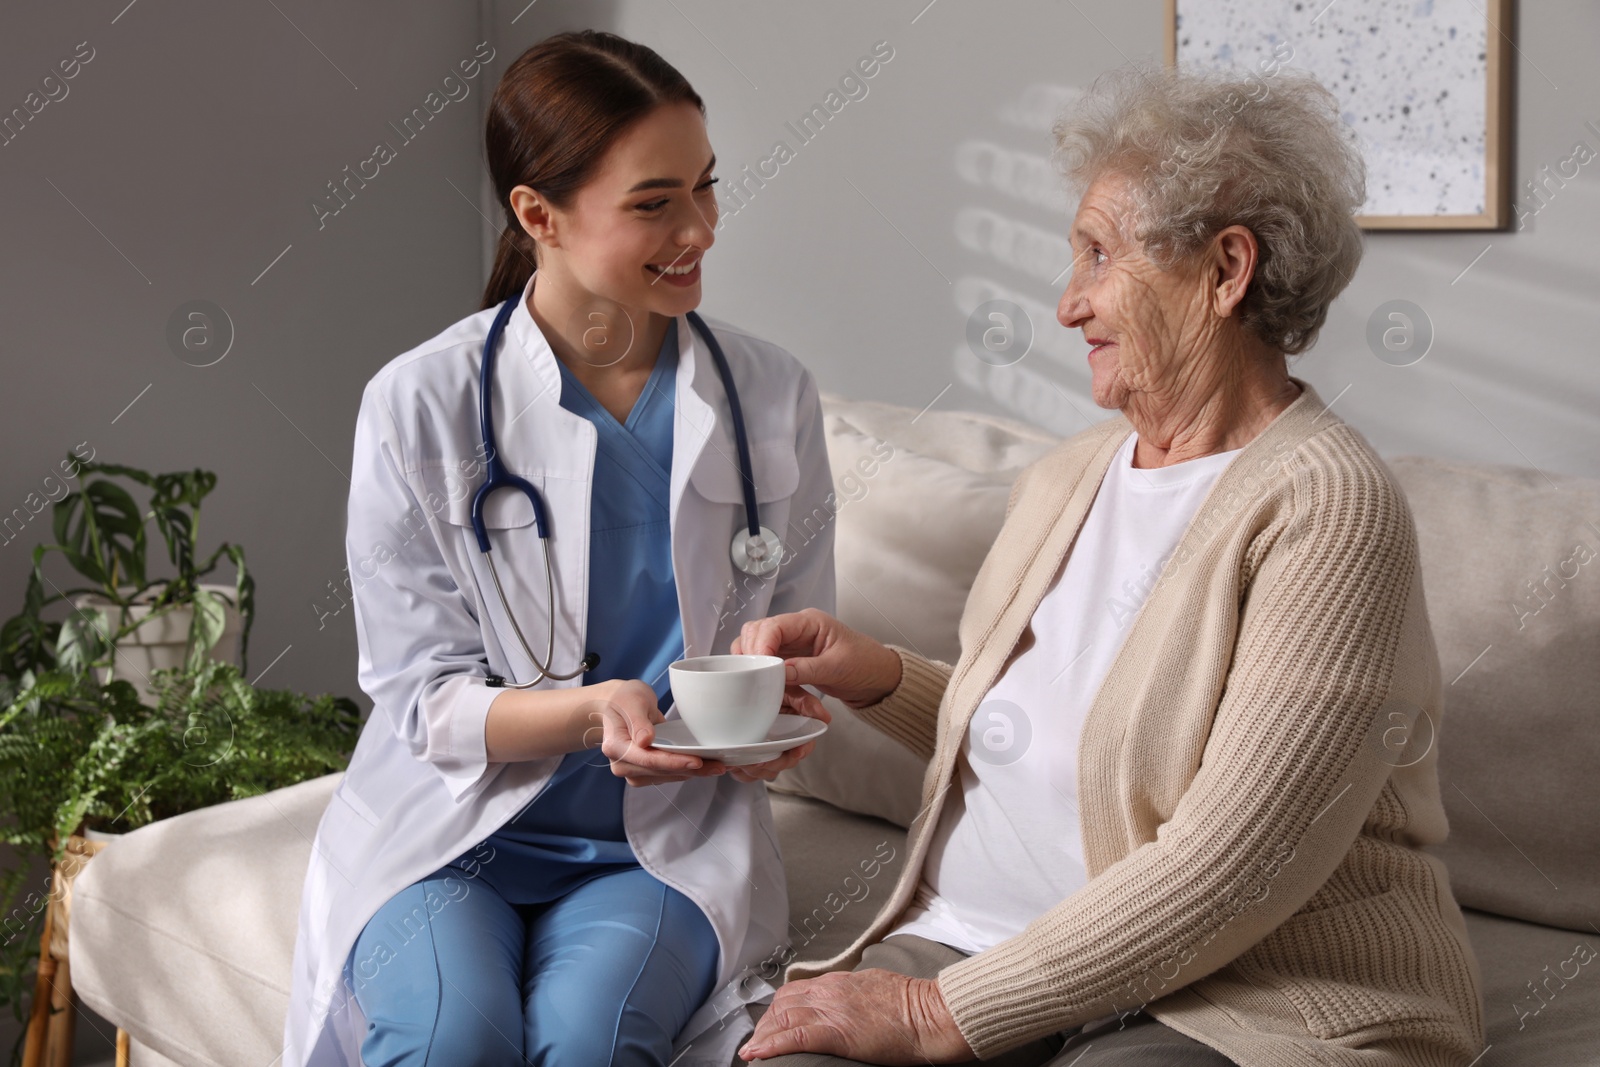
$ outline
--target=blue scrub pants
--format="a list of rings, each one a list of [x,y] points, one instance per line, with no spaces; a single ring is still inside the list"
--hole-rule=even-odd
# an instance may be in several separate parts
[[[483,1067],[529,1063],[543,1065],[667,1065],[677,1032],[712,991],[719,954],[715,932],[695,902],[635,866],[600,876],[546,904],[512,905],[487,884],[449,869],[409,886],[384,905],[363,930],[345,967],[368,1025],[360,1052],[365,1067]]]

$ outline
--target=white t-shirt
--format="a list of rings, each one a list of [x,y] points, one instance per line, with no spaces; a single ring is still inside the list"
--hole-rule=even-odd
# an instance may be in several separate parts
[[[1099,687],[1142,604],[1211,486],[1238,451],[1224,452],[1157,469],[1133,468],[1134,433],[1118,450],[1090,508],[1077,539],[1030,620],[1034,643],[1008,664],[975,713],[956,763],[961,790],[945,800],[914,901],[891,934],[911,933],[970,952],[980,952],[1023,931],[1028,923],[1087,884],[1078,811],[1077,759],[1082,726]]]

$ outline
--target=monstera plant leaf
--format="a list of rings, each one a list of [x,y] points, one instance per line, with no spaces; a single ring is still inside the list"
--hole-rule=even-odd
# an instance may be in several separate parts
[[[189,670],[194,672],[209,655],[211,650],[221,638],[226,624],[226,603],[209,589],[196,588],[191,602],[192,617],[189,635],[187,661]]]
[[[122,585],[144,586],[145,548],[144,522],[141,510],[130,494],[116,484],[102,480],[88,483],[81,491],[69,494],[55,505],[53,519],[56,545],[76,571],[97,585],[113,590]]]
[[[200,582],[225,559],[235,567],[234,602],[243,619],[239,639],[241,666],[247,663],[248,637],[254,615],[254,580],[247,570],[243,547],[224,542],[202,560],[198,551],[201,502],[216,488],[217,475],[202,469],[155,474],[119,464],[79,462],[69,455],[68,462],[84,479],[82,486],[55,503],[52,521],[55,544],[36,546],[22,611],[0,626],[0,674],[13,689],[24,672],[58,669],[77,671],[106,666],[118,642],[155,617],[186,607],[193,609],[187,640],[189,663],[209,654],[220,640],[226,621],[226,601],[201,589]],[[148,566],[146,524],[155,523],[173,572],[169,575],[153,574]],[[64,589],[44,571],[43,562],[50,553],[59,553],[84,581]],[[80,607],[84,594],[105,599],[117,609],[96,617]],[[65,620],[45,618],[46,609],[65,601],[74,607]],[[149,490],[149,505],[143,509],[129,490],[112,478]],[[136,605],[150,611],[129,612]]]
[[[116,629],[105,610],[96,607],[83,607],[75,609],[61,624],[55,650],[57,669],[72,672],[86,671],[112,654],[112,636]]]

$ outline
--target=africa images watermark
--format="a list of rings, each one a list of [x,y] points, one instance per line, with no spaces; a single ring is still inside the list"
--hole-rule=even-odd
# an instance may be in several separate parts
[[[1207,132],[1203,138],[1188,140],[1172,154],[1148,171],[1150,182],[1173,180],[1199,153],[1200,147],[1215,139],[1224,124],[1231,126],[1233,120],[1250,104],[1264,100],[1271,94],[1266,80],[1272,78],[1295,56],[1295,50],[1289,42],[1281,41],[1275,44],[1271,56],[1263,58],[1258,62],[1259,74],[1253,70],[1246,72],[1244,79],[1249,87],[1242,96],[1230,90],[1208,117]]]
[[[1597,157],[1597,151],[1586,141],[1581,139],[1574,142],[1570,153],[1555,164],[1553,173],[1549,164],[1540,167],[1533,177],[1524,182],[1524,197],[1518,199],[1513,205],[1518,231],[1526,229],[1528,221],[1546,208],[1566,186],[1567,182],[1576,179],[1583,168]],[[1600,124],[1588,119],[1585,123],[1585,128],[1600,138]]]
[[[64,101],[70,93],[69,82],[81,72],[82,68],[95,58],[97,52],[87,40],[76,45],[72,55],[58,61],[55,69],[41,77],[38,90],[31,90],[25,95],[21,106],[12,108],[10,112],[0,117],[0,147],[8,147],[52,103]]]
[[[383,524],[393,540],[376,539],[355,564],[357,572],[353,577],[348,563],[342,570],[342,581],[329,580],[325,583],[330,595],[328,600],[312,599],[310,606],[318,621],[318,630],[325,629],[327,620],[341,613],[353,601],[354,591],[375,578],[382,566],[395,558],[413,541],[430,528],[429,516],[437,517],[446,511],[448,505],[464,500],[474,492],[474,485],[485,469],[488,453],[486,445],[480,442],[475,457],[460,460],[454,467],[444,466],[442,494],[438,489],[429,489],[420,496],[420,506],[414,506],[396,521],[390,520]]]
[[[831,524],[846,505],[863,499],[869,491],[868,483],[896,453],[892,443],[879,439],[872,445],[871,454],[858,458],[853,467],[835,476],[836,490],[826,494],[821,505],[804,516],[791,516],[785,531],[790,535],[782,541],[779,562],[780,569],[794,560],[799,552]],[[719,633],[731,618],[741,614],[767,584],[766,578],[745,574],[738,580],[730,579],[715,603],[722,609],[718,621]]]
[[[1243,885],[1229,890],[1216,905],[1206,923],[1207,932],[1184,948],[1151,966],[1138,978],[1130,979],[1126,987],[1131,1003],[1137,1006],[1126,1012],[1119,1008],[1118,1015],[1131,1013],[1163,995],[1163,991],[1178,980],[1181,970],[1195,959],[1199,950],[1211,942],[1240,915],[1266,900],[1270,892],[1270,883],[1295,857],[1296,851],[1287,841],[1279,844],[1271,856],[1261,861],[1259,871],[1252,870],[1242,879]]]
[[[1245,475],[1237,487],[1228,489],[1214,500],[1208,497],[1192,522],[1190,527],[1171,554],[1156,563],[1157,576],[1146,592],[1153,591],[1164,583],[1176,580],[1178,571],[1197,557],[1202,549],[1220,535],[1232,529],[1234,519],[1272,487],[1280,474],[1287,476],[1294,448],[1285,442],[1279,441],[1274,444],[1272,452],[1257,457],[1255,470]]]
[[[1520,1003],[1513,1003],[1512,1008],[1519,1020],[1519,1031],[1526,1027],[1528,1019],[1539,1014],[1552,1003],[1569,982],[1578,978],[1586,965],[1595,960],[1597,953],[1587,942],[1577,942],[1571,954],[1557,965],[1557,973],[1551,973],[1551,966],[1547,963],[1542,969],[1543,978],[1537,986],[1532,980],[1525,983],[1531,995]]]
[[[428,92],[421,103],[400,120],[400,126],[390,121],[389,126],[398,135],[401,148],[410,143],[451,103],[465,101],[470,94],[470,83],[495,56],[495,51],[486,41],[477,44],[472,57],[458,61],[459,78],[454,71],[444,76],[440,88]],[[338,214],[354,200],[358,192],[381,174],[382,168],[398,158],[398,149],[387,139],[376,144],[371,155],[355,164],[354,172],[349,164],[343,168],[343,177],[326,182],[328,194],[308,201],[321,231],[325,227],[328,219]]]
[[[465,900],[471,892],[469,882],[482,874],[483,866],[496,858],[497,852],[486,840],[450,866],[451,874],[427,880],[423,888],[423,900],[402,914],[386,916],[383,922],[364,929],[361,936],[370,938],[370,947],[360,959],[355,958],[354,948],[341,971],[326,977],[315,1001],[319,1026],[329,1017],[347,1010],[354,992],[375,979],[383,967],[399,958],[401,950],[431,929],[431,919],[451,904]]]
[[[736,175],[728,179],[720,202],[717,229],[722,229],[729,219],[739,214],[769,182],[777,178],[783,168],[798,157],[798,151],[818,137],[831,121],[841,114],[849,103],[865,100],[870,91],[869,83],[895,55],[894,47],[884,39],[874,44],[870,54],[862,57],[839,78],[836,89],[829,89],[820,104],[814,105],[796,121],[784,122],[785,129],[795,138],[796,144],[792,146],[787,138],[776,140],[768,154],[753,165],[746,164]]]
[[[486,841],[480,843],[461,861],[460,876],[453,873],[437,879],[429,879],[423,886],[423,901],[400,916],[388,916],[379,927],[362,931],[364,935],[378,935],[367,952],[359,961],[352,958],[350,967],[353,988],[359,990],[376,977],[381,967],[399,957],[397,952],[430,930],[432,916],[436,916],[451,904],[465,900],[470,893],[468,882],[481,875],[483,865],[492,861],[496,855],[494,847]]]
[[[22,504],[12,508],[9,513],[0,518],[0,545],[7,545],[21,536],[28,524],[49,505],[63,500],[71,491],[67,483],[77,478],[82,465],[94,461],[95,449],[86,441],[75,446],[70,455],[58,465],[60,479],[53,473],[46,474],[41,481],[43,496],[37,491],[30,491],[24,498]]]
[[[842,879],[839,890],[830,890],[824,897],[822,903],[805,915],[797,926],[791,918],[790,928],[801,940],[788,940],[776,946],[754,969],[754,973],[763,980],[771,982],[777,979],[786,967],[798,957],[799,950],[819,937],[827,927],[852,904],[860,904],[870,896],[871,882],[899,858],[897,851],[887,839],[877,844],[872,855],[858,862],[856,869]]]
[[[1596,558],[1596,551],[1583,541],[1577,541],[1570,556],[1557,562],[1554,568],[1547,564],[1536,577],[1525,581],[1521,592],[1509,604],[1517,618],[1519,631],[1527,627],[1529,619],[1536,616],[1554,601],[1570,582],[1580,577],[1582,567]]]

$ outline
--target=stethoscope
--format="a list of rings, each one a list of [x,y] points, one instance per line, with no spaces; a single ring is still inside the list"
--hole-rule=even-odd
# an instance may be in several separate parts
[[[537,679],[519,684],[491,674],[486,683],[491,687],[529,689],[545,679],[566,680],[578,677],[598,665],[600,656],[588,651],[576,670],[561,674],[548,668],[553,654],[554,630],[553,572],[544,504],[539,493],[529,481],[509,473],[501,462],[493,427],[492,382],[498,343],[511,314],[522,297],[520,293],[502,303],[484,343],[480,371],[480,425],[486,457],[486,478],[475,494],[471,509],[472,527],[503,608],[526,655],[538,671]],[[543,547],[547,590],[547,648],[543,663],[534,655],[510,607],[497,573],[483,515],[484,503],[493,492],[506,488],[520,490],[532,504],[538,536]],[[696,312],[687,312],[687,319],[707,344],[729,401],[740,467],[746,526],[735,532],[729,551],[734,565],[747,574],[765,578],[778,570],[783,547],[775,534],[760,524],[748,442],[741,405],[725,355],[715,336]]]

